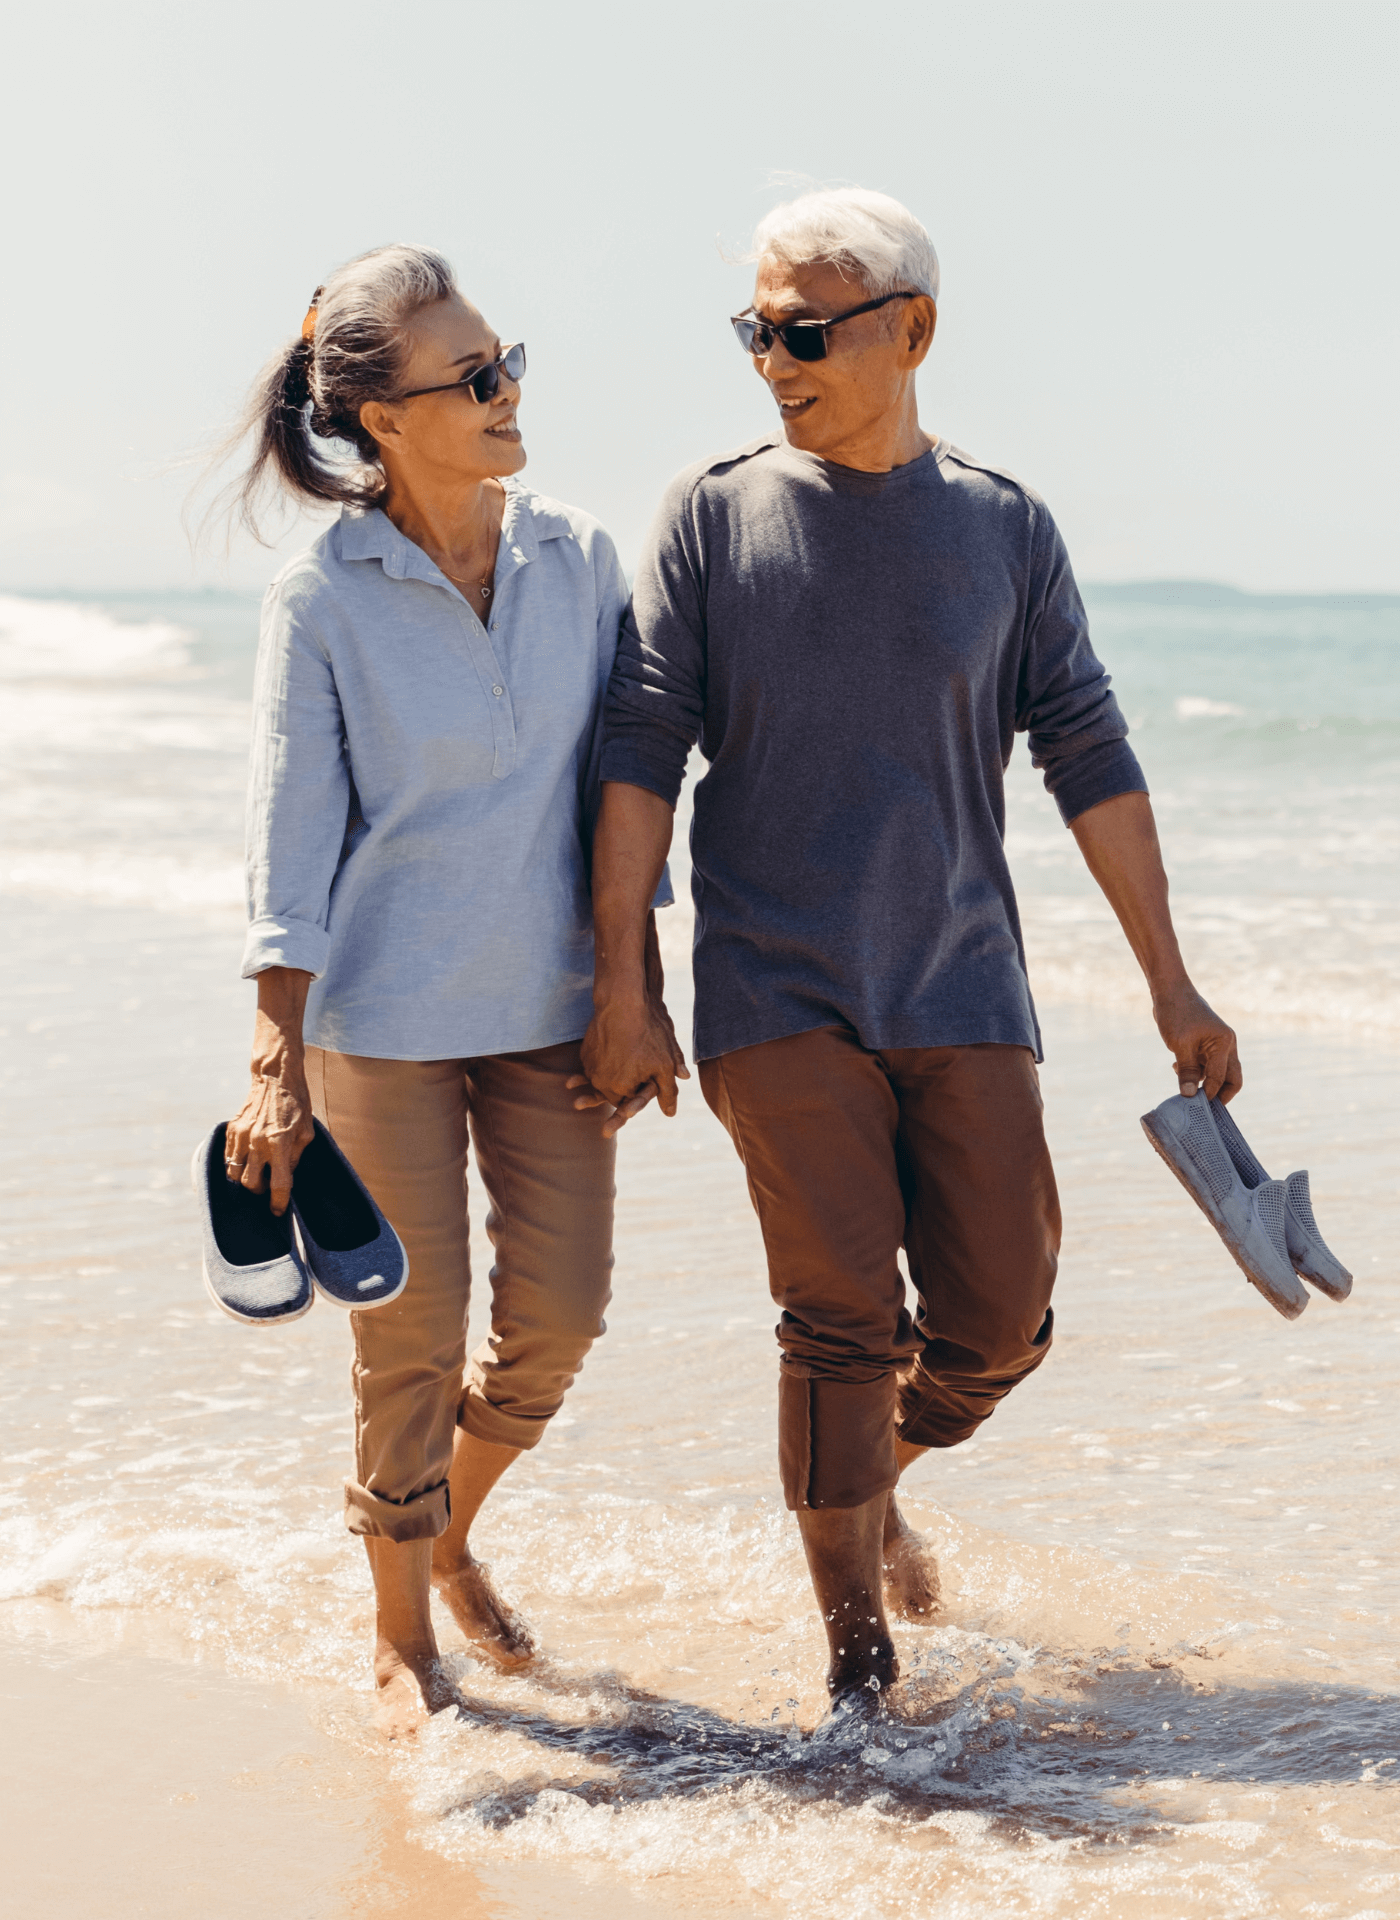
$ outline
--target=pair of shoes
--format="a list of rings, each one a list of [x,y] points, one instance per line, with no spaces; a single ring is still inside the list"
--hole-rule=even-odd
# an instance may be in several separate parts
[[[401,1241],[323,1124],[314,1120],[314,1135],[294,1170],[291,1205],[283,1216],[273,1214],[268,1196],[230,1182],[225,1171],[226,1123],[220,1123],[196,1149],[191,1169],[201,1215],[204,1281],[213,1301],[231,1317],[249,1324],[278,1324],[300,1318],[313,1305],[315,1292],[348,1309],[367,1310],[398,1298],[408,1278],[408,1261]]]
[[[1224,1105],[1201,1092],[1189,1099],[1176,1094],[1141,1119],[1142,1126],[1156,1151],[1209,1218],[1247,1278],[1286,1319],[1300,1316],[1310,1297],[1297,1276],[1301,1275],[1335,1300],[1347,1298],[1353,1279],[1322,1240],[1312,1211],[1307,1171],[1294,1172],[1284,1180],[1270,1180]]]

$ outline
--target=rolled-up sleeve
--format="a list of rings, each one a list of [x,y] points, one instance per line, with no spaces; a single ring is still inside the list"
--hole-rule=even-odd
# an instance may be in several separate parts
[[[584,787],[583,802],[584,839],[590,856],[601,791],[601,769],[605,727],[605,706],[611,671],[615,665],[622,622],[629,602],[626,580],[611,540],[603,536],[595,541],[597,577],[597,636],[600,659],[608,663],[608,676],[603,683],[603,705],[600,709]],[[675,896],[667,861],[651,904],[653,910],[674,905]]]
[[[1147,792],[1147,784],[1136,755],[1127,742],[1128,726],[1110,686],[1110,677],[1092,650],[1087,618],[1062,538],[1048,512],[1040,506],[1033,536],[1025,637],[1017,695],[1016,729],[1027,731],[1033,765],[1043,772],[1045,786],[1054,798],[1066,826],[1093,806],[1125,792]]]
[[[650,789],[674,807],[682,787],[688,755],[699,736],[704,712],[706,667],[706,623],[698,543],[691,520],[692,484],[674,483],[662,503],[638,567],[631,604],[624,619],[608,693],[601,779]]]
[[[327,929],[330,891],[345,840],[350,794],[343,716],[327,652],[284,581],[271,587],[264,605],[256,680],[247,826],[246,885],[249,924],[241,971],[246,979],[272,967],[283,966],[319,975],[326,969],[330,945]]]

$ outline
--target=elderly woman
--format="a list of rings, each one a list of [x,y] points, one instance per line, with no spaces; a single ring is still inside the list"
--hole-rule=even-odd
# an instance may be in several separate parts
[[[410,1277],[397,1300],[354,1315],[355,1472],[346,1485],[347,1524],[367,1546],[377,1599],[376,1680],[387,1689],[415,1681],[430,1711],[452,1701],[430,1624],[431,1583],[472,1645],[507,1667],[529,1658],[533,1642],[469,1552],[469,1530],[491,1488],[522,1452],[538,1444],[603,1324],[610,1279],[615,1131],[651,1094],[647,1088],[602,1127],[578,1106],[579,1042],[591,1015],[592,943],[587,850],[597,791],[598,720],[627,591],[611,539],[588,515],[538,495],[514,478],[526,462],[517,415],[525,349],[502,344],[436,253],[397,244],[353,260],[318,290],[298,338],[268,366],[249,405],[256,452],[237,499],[247,525],[269,491],[299,506],[339,504],[339,519],[275,579],[265,602],[256,694],[249,825],[250,926],[243,973],[259,982],[250,1097],[228,1133],[229,1175],[283,1212],[314,1113],[330,1130],[405,1243]],[[467,1362],[469,1244],[465,1173],[473,1138],[493,1248],[491,1333]]]

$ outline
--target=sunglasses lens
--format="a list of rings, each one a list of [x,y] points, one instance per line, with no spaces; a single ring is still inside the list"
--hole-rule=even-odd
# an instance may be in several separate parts
[[[731,323],[740,345],[748,354],[755,355],[766,352],[771,345],[771,335],[768,329],[752,319],[742,318],[734,318]]]
[[[526,370],[526,356],[524,343],[517,343],[510,348],[502,358],[501,367],[508,378],[513,382],[519,382]]]
[[[500,372],[497,364],[491,363],[478,370],[465,384],[469,386],[475,400],[483,405],[493,399],[499,389],[500,381]]]
[[[823,327],[794,323],[781,329],[781,336],[787,350],[793,359],[802,362],[814,362],[825,358],[827,350],[826,331]]]

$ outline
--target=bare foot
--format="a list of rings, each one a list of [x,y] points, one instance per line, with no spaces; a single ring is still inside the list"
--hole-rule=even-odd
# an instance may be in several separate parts
[[[941,1588],[936,1558],[921,1536],[903,1519],[892,1492],[888,1501],[882,1545],[884,1598],[891,1612],[900,1618],[929,1620],[940,1610]]]
[[[390,1739],[410,1737],[426,1716],[461,1703],[451,1679],[445,1674],[436,1647],[399,1649],[381,1635],[377,1643],[374,1666],[377,1689],[377,1717],[380,1728]]]
[[[532,1635],[522,1620],[497,1594],[486,1567],[467,1555],[449,1568],[432,1567],[432,1581],[467,1641],[494,1661],[500,1667],[507,1670],[521,1666],[533,1658],[536,1649]]]

